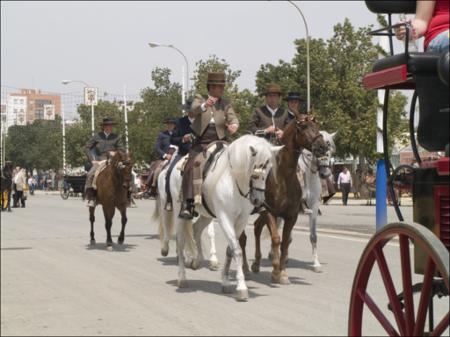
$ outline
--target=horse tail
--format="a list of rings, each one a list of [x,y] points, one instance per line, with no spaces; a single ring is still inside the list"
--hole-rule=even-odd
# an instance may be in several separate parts
[[[151,222],[158,222],[159,224],[159,234],[161,239],[162,237],[162,224],[160,210],[160,204],[161,204],[159,195],[157,196],[155,200],[155,204],[154,208],[153,213],[151,216]]]

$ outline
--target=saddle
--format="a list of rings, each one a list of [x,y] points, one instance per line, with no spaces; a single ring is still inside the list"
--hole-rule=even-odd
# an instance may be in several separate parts
[[[207,146],[205,150],[197,155],[195,159],[193,171],[194,202],[196,204],[202,204],[203,199],[202,192],[202,188],[203,182],[209,170],[214,167],[218,159],[216,155],[224,150],[227,142],[223,141],[215,141]],[[189,154],[177,164],[177,167],[181,172],[183,174],[185,166],[187,162]]]

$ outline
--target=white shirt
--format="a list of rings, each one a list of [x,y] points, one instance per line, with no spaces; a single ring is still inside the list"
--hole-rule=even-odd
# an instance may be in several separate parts
[[[352,179],[351,176],[350,171],[347,171],[347,173],[344,173],[343,171],[339,174],[338,181],[338,185],[340,185],[342,183],[352,183]]]
[[[272,117],[275,116],[276,113],[279,108],[278,107],[274,109],[273,109],[267,105],[266,106],[268,110],[269,110],[272,115]]]
[[[107,138],[108,138],[110,134],[103,131],[106,137]]]

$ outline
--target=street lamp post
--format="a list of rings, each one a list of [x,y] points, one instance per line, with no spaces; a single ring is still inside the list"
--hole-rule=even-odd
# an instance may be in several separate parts
[[[65,114],[63,106],[61,110],[62,124],[62,128],[63,152],[63,168],[64,176],[66,173],[66,143],[65,124]]]
[[[300,14],[303,20],[305,26],[306,32],[306,46],[307,56],[306,54],[307,60],[307,112],[311,111],[310,110],[310,103],[311,105],[310,98],[310,66],[309,45],[309,38],[310,38],[308,26],[305,18],[302,12],[298,6],[292,1],[288,0],[288,2],[294,6]]]
[[[94,114],[94,103],[92,100],[90,105],[91,107],[91,129],[92,135],[93,137],[95,133]],[[91,87],[86,82],[78,80],[64,80],[63,79],[62,84],[66,85],[70,83],[81,83],[85,85],[87,87]]]
[[[183,90],[182,97],[182,101],[183,107],[185,103],[186,93],[189,93],[189,66],[187,58],[183,52],[179,49],[172,45],[168,45],[152,42],[151,42],[147,44],[152,48],[160,47],[164,47],[171,48],[175,50],[180,54],[181,54],[185,61],[186,65],[186,85],[185,83],[184,76],[184,72],[182,76],[184,78],[182,79],[183,87],[185,86],[186,90]]]

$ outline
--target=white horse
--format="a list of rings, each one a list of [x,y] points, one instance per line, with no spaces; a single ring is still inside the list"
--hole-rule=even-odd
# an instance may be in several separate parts
[[[158,221],[159,235],[161,243],[161,255],[165,257],[169,254],[169,244],[173,234],[174,224],[179,214],[174,211],[166,211],[165,207],[167,199],[166,190],[166,178],[169,166],[168,164],[161,172],[158,178],[158,196],[156,199],[154,211],[152,218],[153,220]],[[209,258],[209,266],[211,270],[219,270],[219,262],[216,254],[215,233],[214,222],[210,222],[207,233],[209,238],[210,247]],[[172,157],[171,162],[174,160],[178,153],[178,147],[171,145],[176,149]],[[201,239],[198,245],[200,250],[202,250],[201,245]],[[171,171],[173,172],[178,169],[175,168]]]
[[[310,241],[312,245],[313,263],[313,269],[316,273],[321,271],[321,265],[318,258],[317,249],[317,220],[321,198],[322,187],[321,180],[321,176],[319,168],[319,163],[312,153],[307,150],[303,150],[303,151],[299,158],[298,164],[302,172],[305,172],[305,184],[302,191],[308,208],[312,211],[309,215]],[[334,138],[337,132],[330,134],[325,131],[320,131],[324,138],[325,142],[328,146],[327,157],[328,162],[330,161],[331,157],[336,151],[336,147],[334,142]]]
[[[278,147],[272,146],[264,139],[251,135],[244,135],[236,140],[219,153],[216,158],[217,162],[206,175],[202,188],[203,195],[209,209],[215,216],[226,237],[228,244],[222,275],[222,289],[225,294],[231,292],[230,271],[231,258],[235,260],[237,271],[237,301],[247,301],[249,296],[242,268],[242,252],[238,240],[248,222],[249,216],[254,207],[262,205],[265,199],[265,185],[267,176],[275,162],[275,158],[282,146]],[[185,269],[185,248],[194,258],[191,264],[191,269],[197,269],[202,259],[202,251],[199,247],[202,231],[211,222],[212,216],[203,205],[197,205],[196,210],[200,215],[195,222],[178,218],[176,219],[177,249],[179,266],[178,283],[179,288],[188,287]],[[180,196],[182,178],[179,170],[173,170],[170,179],[170,186],[173,199],[173,212],[178,215],[181,207]]]

